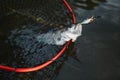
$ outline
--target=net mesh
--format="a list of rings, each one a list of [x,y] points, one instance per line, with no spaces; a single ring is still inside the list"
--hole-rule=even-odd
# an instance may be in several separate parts
[[[62,0],[53,0],[55,1],[47,0],[28,0],[30,1],[24,0],[19,0],[21,1],[13,0],[1,0],[0,3],[1,7],[0,5],[0,15],[11,14],[13,14],[15,12],[22,15],[27,15],[25,16],[30,17],[37,20],[39,22],[45,22],[46,20],[46,24],[48,23],[53,24],[51,23],[55,24],[53,23],[60,24],[64,24],[63,21],[60,20],[64,20],[66,23],[66,19],[69,19],[64,17],[68,17],[69,16],[65,14],[68,13],[68,12],[63,4]]]
[[[0,0],[0,45],[1,51],[0,56],[1,56],[0,60],[0,64],[7,65],[15,67],[32,67],[36,65],[41,64],[49,60],[54,56],[60,51],[61,47],[48,45],[45,45],[41,47],[41,45],[35,41],[34,40],[34,36],[32,35],[45,32],[46,32],[50,30],[62,28],[69,25],[70,23],[70,17],[67,10],[64,5],[62,1],[63,0]],[[0,70],[0,80],[54,80],[55,78],[58,74],[65,60],[67,55],[62,55],[59,59],[50,65],[43,69],[42,70],[30,73],[21,73],[7,72]],[[26,39],[25,37],[30,37]],[[33,31],[35,32],[31,32],[31,30]],[[28,33],[25,32],[28,31]],[[18,38],[21,37],[23,38]],[[44,54],[39,54],[42,53]]]

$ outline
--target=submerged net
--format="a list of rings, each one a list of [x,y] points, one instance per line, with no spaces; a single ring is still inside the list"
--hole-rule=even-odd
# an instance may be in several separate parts
[[[51,45],[47,45],[43,43],[40,43],[35,40],[35,36],[38,35],[42,34],[40,33],[45,33],[52,30],[53,31],[55,31],[59,29],[69,25],[70,23],[70,17],[67,10],[61,0],[17,0],[0,0],[0,46],[1,50],[0,55],[0,64],[6,65],[14,67],[33,67],[33,66],[41,64],[49,60],[59,52],[62,47],[62,46]],[[42,70],[30,73],[21,73],[7,72],[0,70],[0,80],[54,80],[57,75],[67,56],[67,54],[64,54],[56,61]]]

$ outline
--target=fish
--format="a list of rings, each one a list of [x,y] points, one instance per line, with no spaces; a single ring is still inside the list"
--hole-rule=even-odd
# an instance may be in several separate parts
[[[90,18],[86,19],[80,23],[76,24],[72,24],[72,26],[66,29],[67,28],[60,30],[59,30],[55,32],[50,32],[43,34],[37,36],[37,40],[40,42],[43,42],[47,44],[58,45],[63,45],[68,41],[72,39],[72,42],[75,42],[78,37],[82,35],[82,25],[87,24],[88,24],[94,21],[95,18],[93,16]]]

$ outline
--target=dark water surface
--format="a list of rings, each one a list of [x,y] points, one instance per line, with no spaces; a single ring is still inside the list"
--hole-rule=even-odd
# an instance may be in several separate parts
[[[10,73],[2,71],[0,71],[0,80],[55,80],[110,80],[120,80],[120,22],[120,14],[119,16],[120,10],[120,1],[118,0],[67,0],[71,5],[73,8],[77,18],[77,21],[80,22],[84,19],[93,16],[97,16],[97,18],[93,23],[88,25],[84,25],[83,30],[82,36],[77,39],[72,48],[73,48],[71,55],[67,57],[67,60],[64,60],[64,58],[61,58],[55,63],[46,69],[41,72],[39,71],[32,73],[20,74]],[[54,56],[60,49],[56,46],[46,45],[42,46],[35,41],[34,36],[37,34],[44,33],[53,30],[59,29],[71,25],[71,21],[70,16],[67,10],[63,4],[61,0],[57,0],[53,1],[49,0],[38,0],[40,1],[30,0],[29,2],[26,0],[21,0],[21,2],[15,2],[15,0],[11,1],[7,0],[1,1],[0,2],[0,51],[1,49],[0,56],[1,56],[0,60],[0,64],[8,65],[16,67],[23,67],[21,66],[27,67],[37,65],[47,60],[42,57],[43,60],[39,60],[41,59],[40,54],[36,54],[40,52],[39,48],[44,48],[43,53],[55,53],[44,57],[50,58]],[[71,53],[70,49],[65,53]]]
[[[72,4],[74,7],[75,12],[77,16],[77,20],[80,21],[82,20],[80,19],[93,15],[100,16],[99,18],[95,20],[95,22],[89,25],[84,26],[83,30],[83,34],[82,37],[79,37],[75,44],[75,51],[77,55],[77,56],[80,60],[80,63],[73,60],[72,58],[68,59],[68,60],[62,70],[60,75],[59,75],[57,80],[120,80],[120,4],[119,6],[120,2],[119,0],[75,0]],[[69,63],[70,65],[67,64]],[[74,66],[76,67],[73,67]]]

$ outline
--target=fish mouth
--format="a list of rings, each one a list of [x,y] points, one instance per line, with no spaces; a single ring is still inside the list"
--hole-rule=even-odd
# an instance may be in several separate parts
[[[92,23],[96,18],[93,16],[90,18],[90,23]]]

